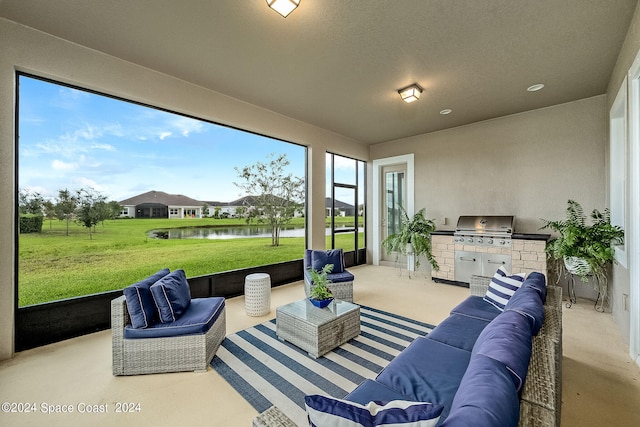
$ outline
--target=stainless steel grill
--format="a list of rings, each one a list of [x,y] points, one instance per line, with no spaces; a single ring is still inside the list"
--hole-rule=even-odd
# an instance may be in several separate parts
[[[472,275],[492,276],[500,266],[504,266],[507,270],[511,270],[511,239],[513,232],[514,216],[460,216],[454,235],[454,241],[456,245],[454,265],[455,280],[464,283],[469,283]],[[505,248],[504,250],[496,251],[490,247]]]

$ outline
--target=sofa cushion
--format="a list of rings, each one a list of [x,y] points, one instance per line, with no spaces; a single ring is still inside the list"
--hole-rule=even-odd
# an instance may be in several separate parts
[[[442,417],[446,417],[452,400],[468,364],[471,353],[437,341],[419,337],[414,340],[411,344],[391,361],[379,374],[376,378],[377,381],[406,396],[409,400],[436,403],[444,406]]]
[[[342,427],[362,427],[385,426],[435,427],[442,411],[442,406],[424,402],[417,402],[397,400],[386,402],[369,402],[365,405],[321,395],[310,395],[305,397],[305,404],[311,427],[323,427],[327,426]]]
[[[361,383],[351,392],[344,397],[344,399],[364,405],[371,401],[409,400],[406,396],[390,388],[385,385],[371,379],[366,379]]]
[[[169,269],[165,268],[139,282],[124,288],[123,293],[125,296],[127,308],[133,328],[146,328],[158,321],[158,315],[156,305],[150,290],[150,287],[158,280],[170,273]]]
[[[546,302],[547,288],[546,283],[546,279],[544,275],[538,272],[531,272],[523,283],[522,287],[530,287],[535,289],[539,294],[543,304]]]
[[[156,323],[145,329],[136,329],[129,326],[124,328],[124,337],[128,339],[172,337],[179,336],[205,334],[218,319],[225,307],[225,299],[222,297],[210,297],[208,298],[196,298],[192,300],[184,314],[177,321],[170,323]]]
[[[344,262],[344,257],[342,249],[335,249],[331,250],[311,250],[311,268],[317,271],[321,271],[323,267],[327,264],[332,264],[333,266],[332,274],[342,273],[345,267]]]
[[[512,382],[511,376],[505,365],[498,361],[482,355],[475,355],[470,361],[469,365],[451,405],[450,415],[440,426],[445,427],[458,427],[462,426],[485,427],[514,427],[518,425],[520,408],[518,394]]]
[[[179,269],[163,277],[150,287],[159,314],[160,322],[167,323],[175,322],[187,309],[191,301],[190,290],[184,270]]]
[[[505,307],[505,311],[516,311],[525,316],[530,320],[533,335],[537,335],[544,321],[544,307],[538,291],[533,287],[524,286],[519,289],[509,301]]]
[[[503,266],[500,266],[491,280],[487,291],[484,300],[495,306],[498,310],[503,311],[505,306],[516,290],[520,288],[525,278],[525,274],[523,273],[511,275],[508,272]]]
[[[469,296],[459,304],[451,310],[451,314],[457,314],[490,322],[502,312],[495,307],[495,306],[485,301],[483,297],[479,296]]]
[[[479,319],[475,319],[462,315],[453,313],[443,321],[433,330],[425,338],[438,341],[470,352],[483,329],[489,324],[489,321]]]
[[[518,391],[522,388],[526,377],[532,350],[532,343],[531,324],[529,319],[520,313],[513,311],[506,311],[497,317],[482,331],[473,348],[471,357],[480,354],[496,360],[504,364],[512,374],[513,383]]]

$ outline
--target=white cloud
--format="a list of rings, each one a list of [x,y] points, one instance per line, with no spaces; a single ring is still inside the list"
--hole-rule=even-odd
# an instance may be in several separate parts
[[[174,127],[177,128],[180,134],[186,137],[193,133],[198,133],[202,131],[204,127],[202,122],[191,118],[179,116],[174,119],[169,123]]]
[[[54,170],[65,171],[72,171],[77,169],[78,168],[78,164],[74,163],[69,163],[58,160],[53,160],[51,164],[51,166]]]
[[[113,145],[109,144],[95,144],[91,146],[91,149],[96,149],[108,151],[116,151],[116,149]]]
[[[159,137],[162,141],[163,140],[168,137],[172,135],[172,132],[166,131],[162,131],[161,133],[160,131]]]

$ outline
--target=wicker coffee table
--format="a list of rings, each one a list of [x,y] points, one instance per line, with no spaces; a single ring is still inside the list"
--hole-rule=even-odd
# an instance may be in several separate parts
[[[308,352],[310,356],[317,358],[352,339],[360,334],[360,306],[344,301],[335,300],[327,307],[321,309],[313,306],[307,298],[276,308],[276,332],[279,339],[287,341]]]

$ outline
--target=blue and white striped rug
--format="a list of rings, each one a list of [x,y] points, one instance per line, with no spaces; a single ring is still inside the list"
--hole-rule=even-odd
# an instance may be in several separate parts
[[[280,341],[276,335],[275,319],[228,336],[224,340],[211,363],[212,367],[244,397],[259,413],[274,405],[300,426],[307,424],[304,402],[304,395],[320,393],[342,398],[366,378],[373,378],[401,351],[418,336],[429,334],[434,326],[391,313],[372,308],[361,306],[361,334],[347,343],[317,359],[311,358],[306,352],[287,342]]]

